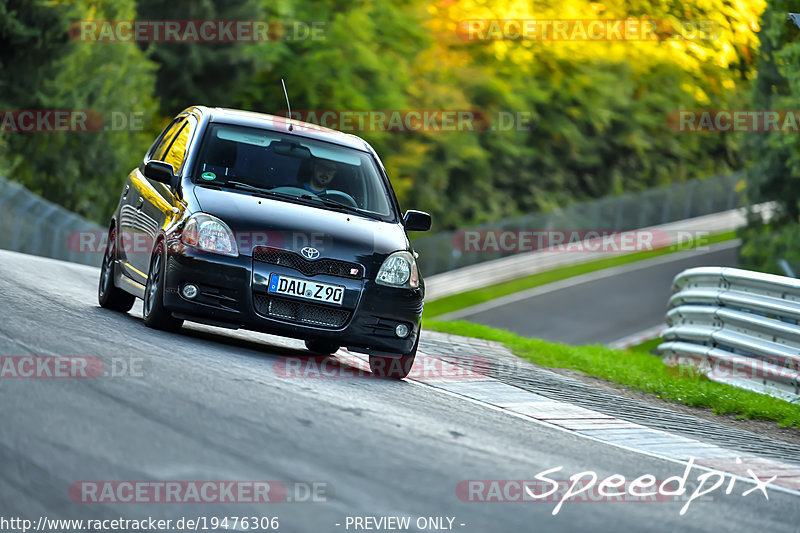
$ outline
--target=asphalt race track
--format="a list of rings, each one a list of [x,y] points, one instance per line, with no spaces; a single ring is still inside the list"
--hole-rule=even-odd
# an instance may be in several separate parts
[[[768,502],[759,492],[743,497],[738,490],[729,495],[717,490],[712,498],[694,502],[683,517],[679,513],[685,502],[629,503],[567,501],[555,516],[553,502],[481,503],[460,501],[455,490],[461,480],[533,479],[534,474],[562,465],[561,479],[592,469],[601,478],[620,473],[630,480],[646,473],[662,479],[684,473],[682,465],[537,425],[415,382],[372,379],[307,379],[282,377],[273,367],[280,356],[304,357],[300,341],[188,324],[180,334],[157,332],[142,325],[140,303],[126,316],[102,309],[95,303],[98,269],[0,250],[0,356],[92,356],[109,363],[127,362],[138,371],[89,379],[0,379],[0,503],[7,514],[36,521],[39,516],[82,519],[253,516],[279,517],[279,531],[324,533],[355,530],[346,517],[366,516],[455,517],[452,529],[465,532],[618,531],[796,531],[800,520],[800,499],[794,494],[770,489]],[[230,503],[75,503],[68,492],[72,484],[86,480],[141,481],[190,480],[272,480],[290,487],[286,502],[266,504]],[[316,482],[325,489],[312,504],[287,500],[304,498],[296,489]],[[577,318],[566,303],[546,311],[555,321]]]
[[[552,284],[447,315],[449,319],[460,319],[508,330],[526,336],[575,345],[601,343],[606,344],[664,323],[672,279],[684,269],[700,266],[738,266],[738,248],[733,241],[709,247],[707,251],[691,250],[598,272]]]

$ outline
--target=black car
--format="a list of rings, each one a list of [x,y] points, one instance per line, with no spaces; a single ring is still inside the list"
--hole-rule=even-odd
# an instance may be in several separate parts
[[[109,228],[109,239],[102,265],[98,294],[101,307],[128,312],[136,297],[144,299],[144,324],[163,330],[178,330],[186,320],[230,328],[242,328],[302,339],[311,352],[330,355],[341,347],[368,355],[372,372],[376,375],[401,378],[409,373],[417,351],[425,288],[406,232],[428,230],[432,221],[427,213],[408,210],[403,217],[385,170],[375,151],[359,137],[272,115],[216,108],[192,107],[179,114],[158,137],[139,166],[129,174]]]

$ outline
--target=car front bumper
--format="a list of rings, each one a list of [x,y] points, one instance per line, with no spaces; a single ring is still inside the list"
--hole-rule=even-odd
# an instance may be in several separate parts
[[[409,353],[413,348],[420,326],[423,307],[423,290],[386,287],[367,279],[353,279],[323,275],[309,277],[291,268],[255,261],[249,256],[232,257],[204,252],[187,247],[178,241],[169,242],[165,273],[164,306],[178,318],[225,327],[246,329],[301,339],[318,339],[366,353],[391,356]],[[287,297],[277,297],[267,293],[267,281],[271,273],[306,279],[346,287],[341,308]],[[181,295],[181,287],[190,282],[200,288],[198,296],[190,300]],[[410,331],[404,338],[397,338],[394,328],[404,323]]]

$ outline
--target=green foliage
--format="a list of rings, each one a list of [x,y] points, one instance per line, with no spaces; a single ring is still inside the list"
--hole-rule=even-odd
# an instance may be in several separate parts
[[[64,6],[28,0],[6,5],[0,24],[4,29],[0,49],[4,51],[3,65],[2,82],[12,85],[18,80],[25,80],[25,85],[12,92],[4,89],[0,95],[0,109],[51,109],[92,111],[91,116],[103,116],[103,127],[97,131],[71,131],[3,134],[4,151],[0,153],[0,174],[13,178],[32,190],[81,214],[104,223],[116,204],[118,187],[128,173],[139,161],[153,137],[155,104],[152,93],[154,67],[133,43],[105,43],[77,42],[67,38],[69,22],[89,19],[122,20],[135,18],[135,6],[133,0],[116,0],[99,4],[90,0],[83,0]],[[30,49],[36,51],[37,62],[30,62]],[[114,131],[113,117],[124,118],[124,126],[119,119]]]
[[[38,89],[48,77],[54,63],[66,53],[66,46],[68,39],[66,31],[67,8],[60,6],[53,6],[40,1],[20,0],[10,0],[0,4],[0,96],[4,106],[11,102],[26,108],[36,104],[41,95]]]
[[[743,3],[738,10],[728,10],[723,2],[712,2],[704,8],[677,3],[591,3],[571,1],[565,3],[489,2],[439,2],[429,10],[433,15],[422,23],[438,37],[429,50],[421,51],[414,63],[417,85],[448,88],[446,99],[437,101],[427,96],[444,92],[430,89],[411,101],[419,108],[438,105],[482,110],[494,119],[496,128],[476,134],[459,133],[457,142],[443,134],[426,139],[429,149],[414,152],[418,162],[407,179],[414,181],[404,199],[438,214],[435,220],[443,227],[482,222],[533,211],[548,210],[577,200],[647,188],[742,167],[738,136],[679,134],[666,128],[668,114],[679,109],[743,107],[752,70],[749,51],[756,43],[750,28],[754,27],[761,2]],[[714,39],[692,41],[638,42],[550,42],[528,41],[470,42],[452,38],[456,23],[464,19],[567,18],[599,9],[598,17],[617,18],[644,16],[680,24],[678,19],[712,18],[717,30]],[[525,111],[532,116],[527,122],[515,121],[515,128],[503,129],[497,118],[507,111]],[[404,178],[405,169],[388,164],[394,178]]]
[[[800,12],[800,1],[771,1],[763,18],[763,30],[760,34],[761,46],[758,74],[752,97],[754,109],[795,109],[800,90],[800,32],[795,25],[787,20],[787,12]],[[776,221],[780,223],[797,222],[800,215],[800,156],[797,136],[776,132],[751,134],[749,142],[754,154],[758,154],[748,175],[748,193],[753,201],[778,200],[780,207]]]
[[[799,240],[800,230],[800,147],[796,133],[751,133],[747,144],[754,157],[747,176],[747,194],[752,203],[775,201],[777,208],[769,224],[763,224],[759,217],[753,217],[748,227],[740,232],[744,243],[741,256],[744,267],[780,274],[784,274],[777,264],[781,258],[792,262],[800,260]],[[800,90],[800,32],[796,25],[787,20],[787,14],[800,12],[800,1],[770,0],[763,16],[757,80],[753,86],[752,109],[789,110],[796,109]]]
[[[781,275],[787,275],[778,263],[782,259],[786,260],[795,271],[800,264],[800,226],[796,223],[765,223],[754,220],[747,226],[738,231],[743,243],[740,253],[743,267],[755,270]]]
[[[145,130],[86,134],[8,134],[0,136],[0,171],[54,200],[102,222],[116,200],[116,184],[138,160],[161,125],[180,109],[196,104],[229,106],[273,113],[286,109],[280,79],[285,77],[295,110],[471,110],[490,118],[490,127],[473,131],[358,131],[381,155],[403,206],[430,211],[437,231],[560,206],[580,200],[646,188],[743,167],[740,138],[734,135],[676,133],[667,127],[668,113],[681,109],[746,107],[757,41],[755,32],[763,0],[744,0],[734,9],[724,0],[710,0],[699,7],[674,0],[601,3],[577,0],[556,3],[488,0],[476,2],[407,0],[400,2],[281,0],[200,1],[188,5],[147,0],[81,1],[72,3],[13,0],[0,7],[1,102],[6,109],[43,108],[114,110],[144,114]],[[657,42],[471,42],[457,38],[456,27],[460,20],[479,18],[586,18],[591,15],[602,18],[648,17],[678,28],[682,19],[713,19],[717,33],[711,38],[676,39],[672,28],[661,32],[671,39]],[[248,43],[83,43],[66,39],[66,26],[74,20],[127,20],[134,19],[193,19],[260,20],[287,27],[285,39]],[[320,35],[297,39],[290,29],[296,24],[321,27]]]
[[[238,89],[246,82],[255,67],[256,61],[247,51],[248,43],[231,42],[199,43],[171,42],[140,43],[149,59],[158,64],[155,91],[160,100],[161,113],[167,116],[173,116],[188,106],[201,104],[211,106],[230,107],[236,106]],[[209,0],[193,2],[165,2],[161,0],[137,0],[138,18],[145,20],[221,20],[226,21],[241,20],[245,21],[260,20],[260,13],[256,0],[228,0],[216,3]]]
[[[433,212],[435,229],[451,228],[539,210],[547,210],[578,200],[608,195],[741,168],[740,139],[732,135],[699,135],[676,133],[666,127],[668,113],[679,109],[744,107],[752,68],[749,51],[756,44],[752,31],[761,2],[750,2],[745,9],[726,10],[723,1],[704,9],[671,5],[608,6],[603,17],[645,16],[668,19],[713,17],[719,34],[700,42],[612,43],[465,42],[455,37],[455,24],[464,18],[559,17],[558,11],[537,10],[500,3],[440,2],[432,5],[415,1],[392,6],[364,3],[315,5],[312,10],[302,2],[275,7],[264,2],[270,17],[325,21],[328,25],[324,42],[284,43],[278,61],[268,64],[255,75],[242,102],[245,107],[272,110],[281,99],[279,77],[288,79],[294,108],[346,110],[427,109],[478,110],[490,118],[493,128],[474,132],[358,132],[379,150],[403,204]],[[498,118],[523,112],[528,115],[504,129]],[[572,1],[568,7],[590,9],[588,2]]]

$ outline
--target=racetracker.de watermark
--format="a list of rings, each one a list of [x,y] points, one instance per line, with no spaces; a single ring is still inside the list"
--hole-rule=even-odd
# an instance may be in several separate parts
[[[523,131],[530,131],[535,129],[538,122],[538,114],[532,111],[508,110],[487,111],[477,110],[446,110],[424,109],[396,110],[354,110],[314,109],[316,110],[278,110],[277,115],[290,118],[298,131],[309,130],[318,130],[325,128],[354,133],[366,132],[415,133],[443,133],[458,132],[465,133]]]
[[[239,252],[250,251],[257,247],[285,248],[300,249],[305,246],[312,246],[322,252],[331,246],[331,239],[329,235],[321,232],[259,231],[234,231],[234,239]],[[67,237],[67,248],[72,252],[82,254],[104,254],[108,245],[108,232],[101,230],[82,230],[70,233]],[[136,230],[124,230],[115,233],[115,250],[126,255],[144,254],[148,255],[152,254],[155,242],[152,235]],[[176,245],[167,247],[167,253],[181,253],[180,246]]]
[[[161,481],[131,480],[129,481],[79,481],[72,484],[68,491],[70,499],[75,503],[90,504],[144,503],[153,504],[175,504],[198,503],[209,504],[232,503],[260,504],[281,503],[326,503],[332,496],[332,488],[327,482],[313,481],[299,481],[288,483],[271,480],[241,481],[229,480],[189,480]]]
[[[729,359],[718,359],[700,356],[696,357],[677,355],[671,355],[664,358],[664,363],[670,375],[678,377],[692,377],[703,375],[711,379],[726,380],[744,380],[748,379],[763,380],[781,380],[790,381],[795,380],[800,372],[800,362],[787,358],[782,361],[770,362],[732,355]]]
[[[106,43],[113,42],[159,42],[182,43],[248,43],[286,41],[323,41],[327,39],[328,21],[293,21],[289,22],[261,20],[145,20],[88,20],[74,21],[69,25],[68,34],[71,39],[80,42]]]
[[[103,113],[93,110],[35,109],[26,110],[0,110],[0,132],[13,133],[86,133],[102,131],[143,131],[145,127],[145,120],[144,113],[136,111],[132,112],[114,111]]]
[[[340,354],[335,357],[278,357],[273,364],[273,371],[277,377],[287,379],[326,379],[379,378],[370,371],[369,365],[358,357],[348,354]],[[411,379],[461,381],[484,379],[492,367],[490,360],[484,357],[472,356],[453,356],[446,359],[419,354],[415,358],[413,367],[407,377]],[[384,373],[402,373],[402,360],[398,358],[389,358],[383,361],[386,366]]]
[[[670,112],[667,116],[667,125],[673,132],[688,133],[697,133],[710,132],[723,133],[746,132],[765,132],[796,133],[800,132],[800,110],[677,110]]]
[[[118,356],[103,358],[92,356],[0,356],[0,379],[81,379],[125,377],[144,377],[148,371],[145,358],[137,356]]]
[[[351,110],[319,109],[317,110],[305,110],[279,111],[278,115],[286,116],[291,119],[331,129],[350,132],[477,132],[489,130],[493,122],[489,113],[478,110],[447,110],[425,109],[399,110]]]
[[[573,252],[624,253],[650,251],[669,246],[704,249],[709,232],[699,231],[634,230],[630,231],[610,230],[519,230],[459,230],[453,233],[452,246],[456,251],[469,253]]]
[[[461,20],[456,27],[456,35],[463,41],[543,41],[568,42],[637,41],[654,42],[670,40],[714,40],[718,38],[719,28],[715,22],[709,19],[683,20],[672,22],[667,20],[643,18],[611,19],[595,18],[591,19],[477,19]]]

